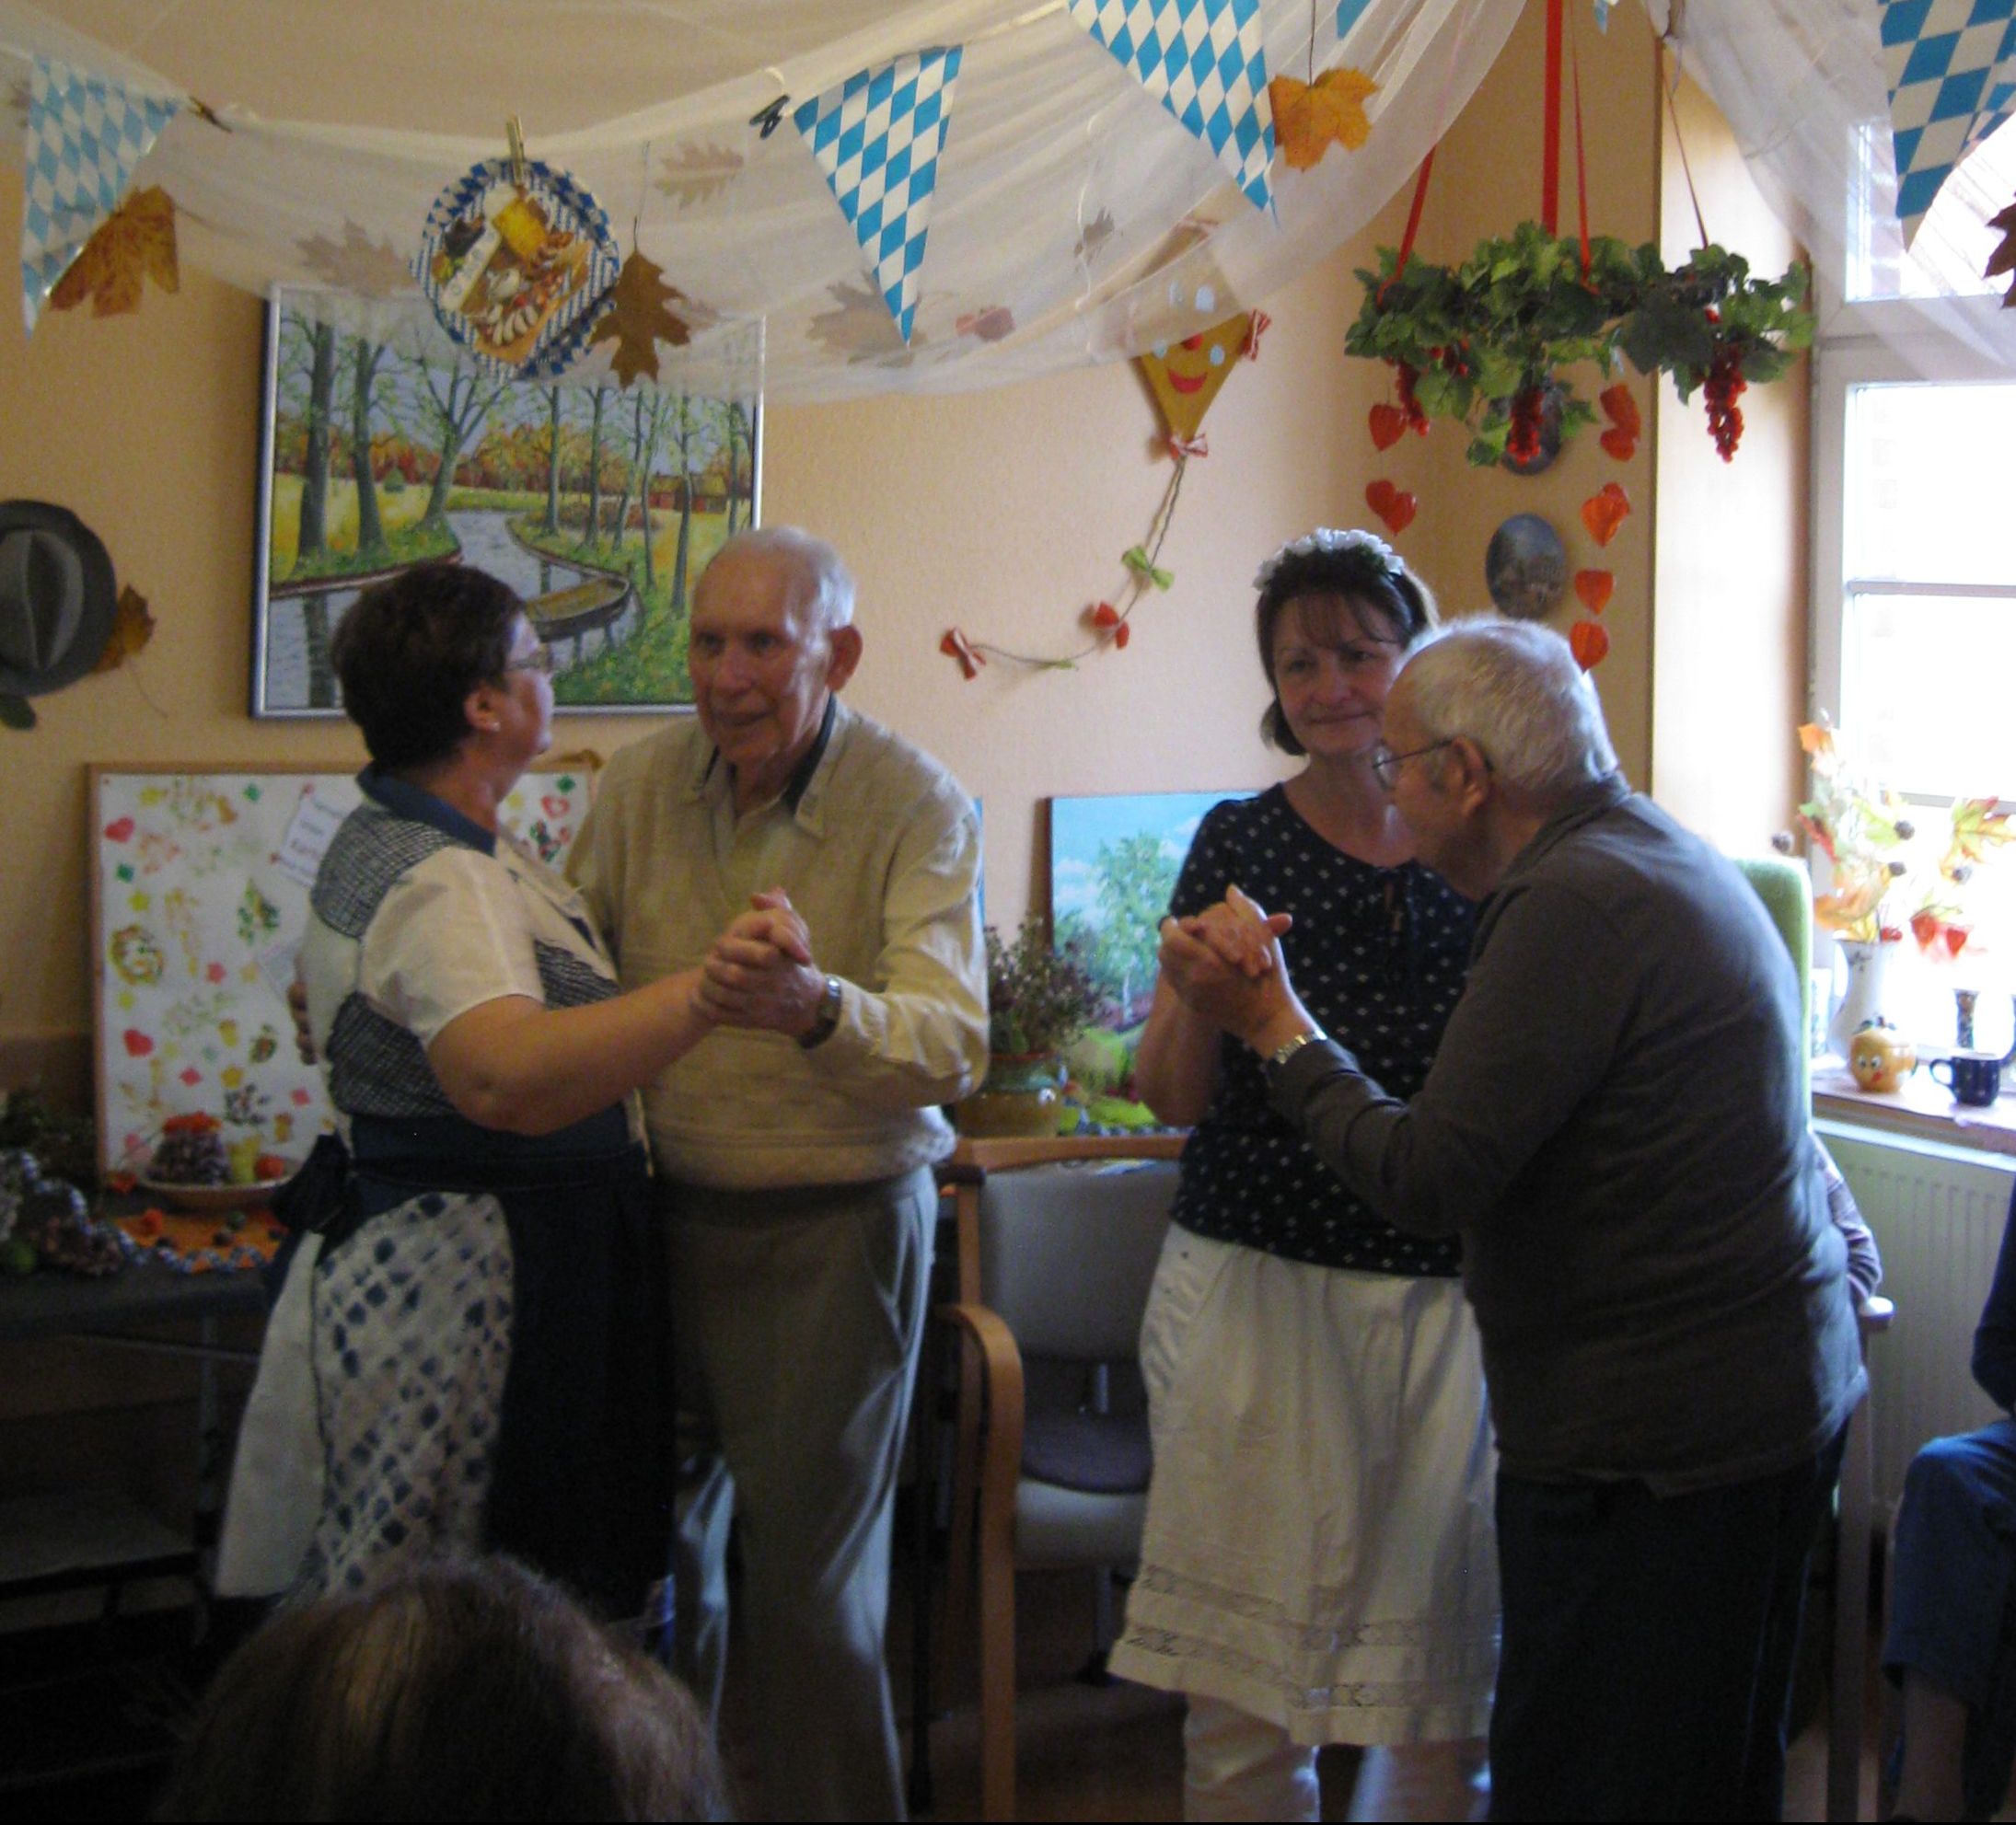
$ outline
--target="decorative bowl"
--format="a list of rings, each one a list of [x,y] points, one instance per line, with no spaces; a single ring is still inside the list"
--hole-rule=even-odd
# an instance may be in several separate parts
[[[286,1175],[249,1183],[199,1184],[161,1180],[137,1174],[134,1188],[147,1197],[173,1208],[196,1213],[230,1210],[270,1203],[273,1194],[292,1177],[292,1170]]]

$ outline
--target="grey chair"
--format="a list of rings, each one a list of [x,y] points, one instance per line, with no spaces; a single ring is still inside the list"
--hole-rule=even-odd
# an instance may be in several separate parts
[[[1133,1380],[1140,1328],[1169,1219],[1178,1169],[1171,1162],[1083,1162],[991,1172],[962,1206],[961,1256],[977,1269],[960,1301],[939,1309],[962,1339],[962,1396],[955,1489],[973,1492],[970,1503],[955,1496],[949,1624],[965,1611],[977,1576],[980,1674],[982,1813],[991,1819],[1012,1819],[1015,1808],[1015,1572],[1023,1568],[1096,1567],[1102,1599],[1110,1589],[1109,1573],[1138,1559],[1151,1464],[1145,1403],[1118,1391]],[[977,1507],[977,1568],[967,1547]]]

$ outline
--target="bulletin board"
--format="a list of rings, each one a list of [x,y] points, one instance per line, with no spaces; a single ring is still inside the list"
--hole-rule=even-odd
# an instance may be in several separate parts
[[[101,1170],[141,1166],[168,1116],[201,1111],[219,1117],[228,1141],[260,1134],[261,1149],[299,1160],[331,1120],[319,1069],[298,1061],[285,998],[307,925],[308,888],[334,831],[361,798],[354,779],[344,773],[251,766],[131,768],[98,766],[90,769],[95,1078]],[[589,808],[596,760],[587,756],[549,761],[525,775],[501,809],[504,829],[558,867]]]

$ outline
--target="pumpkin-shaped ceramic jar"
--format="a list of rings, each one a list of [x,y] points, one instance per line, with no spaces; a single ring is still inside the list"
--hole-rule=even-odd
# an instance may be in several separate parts
[[[1887,1022],[1878,1021],[1863,1026],[1851,1039],[1848,1065],[1859,1090],[1871,1093],[1885,1093],[1896,1091],[1916,1068],[1918,1060],[1914,1045],[1898,1030]]]

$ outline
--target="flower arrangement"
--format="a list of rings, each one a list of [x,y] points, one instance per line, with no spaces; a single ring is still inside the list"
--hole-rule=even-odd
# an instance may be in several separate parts
[[[1832,873],[1829,888],[1814,896],[1815,921],[1846,941],[1900,941],[1907,928],[1927,955],[1957,957],[1972,937],[1965,894],[1978,869],[2016,836],[2016,819],[1995,811],[1996,798],[1955,799],[1949,808],[1945,841],[1936,853],[1925,849],[1908,809],[1892,791],[1862,776],[1847,761],[1833,729],[1824,722],[1802,726],[1798,733],[1813,774],[1813,796],[1798,808],[1800,828],[1829,859]],[[1789,834],[1779,847],[1792,847]]]
[[[990,1047],[997,1057],[1032,1057],[1056,1053],[1073,1040],[1096,1014],[1100,997],[1091,976],[1070,952],[1054,949],[1040,919],[1033,914],[1024,918],[1013,944],[1005,943],[992,926],[985,928],[990,1003]]]
[[[1538,452],[1543,412],[1558,408],[1562,438],[1596,416],[1559,371],[1590,361],[1610,375],[1622,356],[1641,373],[1671,373],[1683,399],[1704,388],[1710,431],[1725,461],[1732,457],[1744,425],[1736,399],[1748,385],[1778,378],[1793,352],[1810,345],[1813,328],[1805,267],[1796,265],[1777,282],[1753,279],[1744,258],[1710,244],[1670,271],[1651,243],[1632,248],[1612,236],[1591,238],[1585,264],[1580,239],[1555,237],[1530,220],[1504,237],[1487,239],[1457,268],[1443,267],[1382,248],[1378,271],[1358,271],[1367,295],[1345,341],[1348,353],[1387,362],[1396,371],[1398,410],[1406,424],[1425,434],[1431,418],[1456,419],[1469,430],[1468,460],[1479,466],[1531,460]]]

